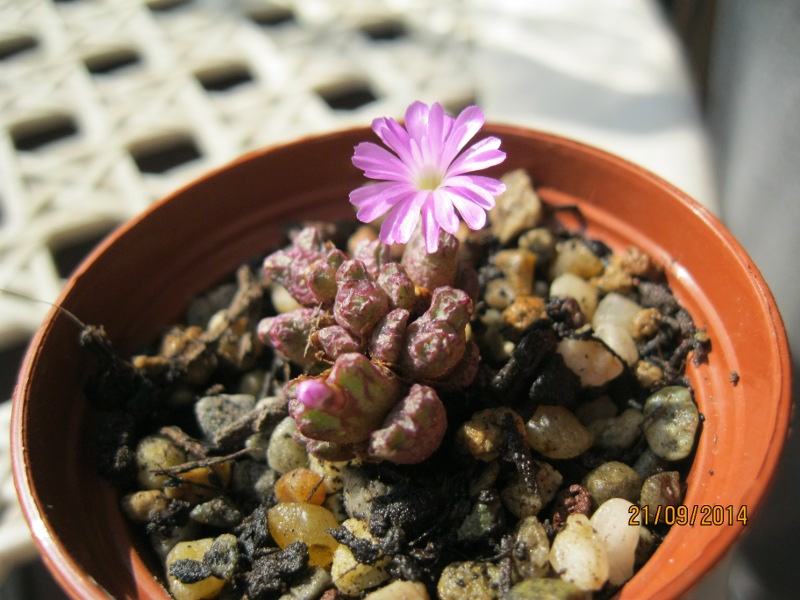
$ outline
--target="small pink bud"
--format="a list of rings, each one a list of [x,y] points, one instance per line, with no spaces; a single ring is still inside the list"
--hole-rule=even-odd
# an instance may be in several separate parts
[[[297,398],[306,408],[320,410],[334,413],[340,410],[343,406],[345,401],[342,395],[335,392],[332,388],[318,380],[314,379],[308,379],[300,382],[297,387]]]

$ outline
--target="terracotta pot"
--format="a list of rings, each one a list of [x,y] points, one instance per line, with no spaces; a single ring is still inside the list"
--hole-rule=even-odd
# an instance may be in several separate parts
[[[499,136],[509,157],[497,172],[524,166],[533,175],[546,201],[579,205],[588,222],[588,234],[602,239],[618,250],[634,243],[665,265],[670,285],[699,327],[706,327],[714,345],[708,364],[688,369],[705,422],[688,482],[687,507],[732,506],[736,515],[742,506],[754,518],[773,476],[786,435],[790,409],[790,358],[785,333],[772,296],[751,260],[724,227],[697,203],[657,177],[617,157],[571,141],[518,128],[489,125],[483,132]],[[374,137],[369,129],[358,129],[305,140],[250,154],[172,195],[114,233],[82,265],[64,289],[59,303],[87,323],[104,325],[117,349],[124,353],[156,337],[162,328],[177,319],[192,296],[220,281],[242,261],[265,253],[281,242],[281,224],[288,219],[342,217],[351,213],[346,194],[364,181],[350,161],[354,144]],[[78,345],[78,326],[63,313],[53,310],[34,339],[25,359],[14,400],[12,443],[14,475],[21,502],[42,555],[59,583],[75,598],[165,597],[166,593],[152,573],[147,551],[120,515],[116,491],[95,473],[92,456],[93,418],[82,391],[92,362]],[[737,522],[732,525],[674,527],[653,557],[620,593],[620,598],[674,598],[684,593],[719,561],[746,527]]]

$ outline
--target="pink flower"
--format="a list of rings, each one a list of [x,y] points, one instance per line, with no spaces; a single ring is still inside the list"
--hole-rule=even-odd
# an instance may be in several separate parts
[[[405,114],[405,128],[392,118],[378,118],[373,121],[372,129],[392,152],[374,143],[362,142],[356,146],[352,161],[355,166],[363,170],[366,177],[383,181],[359,188],[350,193],[350,202],[358,208],[357,217],[363,222],[370,222],[386,214],[380,233],[380,239],[387,244],[408,242],[422,215],[422,232],[429,254],[437,250],[440,229],[455,235],[459,225],[458,213],[471,229],[480,229],[486,224],[486,212],[495,205],[494,197],[503,192],[506,186],[494,178],[466,174],[498,164],[505,160],[505,153],[499,149],[500,139],[488,136],[461,152],[484,124],[484,115],[477,106],[466,107],[456,118],[446,115],[439,102],[430,107],[418,101],[410,105]]]

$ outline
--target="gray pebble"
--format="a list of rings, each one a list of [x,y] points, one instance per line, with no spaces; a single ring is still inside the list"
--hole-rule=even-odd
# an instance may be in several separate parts
[[[437,595],[442,600],[454,600],[473,599],[488,600],[500,597],[502,572],[499,566],[489,562],[467,561],[450,563],[443,571],[437,584]]]
[[[650,448],[646,448],[638,458],[633,465],[634,470],[638,473],[643,480],[654,474],[667,470],[668,462],[654,453]]]
[[[611,498],[622,498],[634,503],[638,501],[642,483],[640,476],[629,466],[623,463],[615,461],[611,461],[601,465],[586,475],[582,483],[591,494],[594,506],[599,506]]]
[[[204,525],[208,525],[219,528],[230,529],[238,525],[242,520],[243,516],[240,511],[233,502],[225,496],[219,496],[207,502],[198,505],[193,508],[190,513],[191,520]]]
[[[644,507],[647,506],[649,516],[652,520],[656,514],[662,514],[663,508],[658,508],[665,506],[676,506],[680,504],[682,499],[682,493],[679,473],[675,471],[665,471],[648,477],[644,482],[641,489],[641,496],[639,502],[640,506]]]
[[[244,443],[244,449],[250,450],[250,455],[254,460],[258,460],[262,462],[266,461],[266,451],[269,445],[271,436],[271,432],[259,432],[247,437]]]
[[[186,321],[188,325],[193,326],[206,327],[210,319],[215,313],[224,308],[228,307],[234,296],[237,288],[235,284],[230,283],[226,283],[214,289],[207,294],[197,297],[192,301],[187,309]]]
[[[262,502],[268,498],[274,491],[274,487],[277,477],[275,471],[265,464],[252,459],[237,462],[234,466],[230,487],[233,491],[243,495],[255,501]]]
[[[587,427],[594,435],[594,447],[613,452],[621,452],[633,446],[642,437],[644,418],[640,410],[629,408],[618,416],[594,421]]]
[[[256,397],[248,394],[220,394],[222,395],[207,396],[200,399],[195,406],[195,416],[204,435],[207,439],[213,439],[224,428],[247,414],[255,408],[256,402]]]
[[[645,426],[644,430],[650,448],[659,456],[670,461],[676,461],[685,458],[690,454],[693,447],[699,422],[699,412],[689,389],[681,386],[668,386],[657,391],[647,398],[644,407]]]
[[[232,579],[241,556],[238,546],[238,540],[233,534],[227,533],[215,538],[210,548],[205,554],[203,558],[203,563],[211,572],[215,576],[221,579],[228,581]]]
[[[271,437],[267,452],[267,462],[272,469],[282,474],[297,468],[308,466],[309,458],[305,446],[293,437],[297,430],[295,421],[290,417],[285,417],[276,427]]]
[[[373,501],[377,498],[388,494],[391,489],[389,485],[376,479],[369,478],[365,471],[357,467],[345,468],[342,474],[342,499],[348,516],[361,519],[368,522],[372,512]]]
[[[553,500],[563,480],[562,475],[548,463],[536,460],[536,475],[537,491],[531,491],[523,477],[517,472],[512,476],[511,480],[501,491],[501,499],[506,508],[518,518],[522,518],[537,515],[543,507]]]
[[[321,596],[325,590],[331,587],[332,583],[332,579],[330,573],[325,569],[321,567],[312,567],[303,574],[302,578],[293,585],[285,595],[281,596],[279,600],[315,600]]]
[[[506,184],[506,190],[496,198],[496,204],[492,213],[491,226],[492,232],[504,245],[521,233],[538,225],[542,215],[542,203],[534,189],[533,183],[525,170],[518,169],[502,175],[501,180]]]
[[[592,597],[590,593],[582,590],[573,584],[560,579],[546,578],[548,579],[528,579],[519,583],[512,588],[506,596],[507,600],[588,600]]]
[[[516,569],[522,578],[529,579],[544,577],[550,572],[549,556],[550,552],[550,542],[545,528],[538,518],[531,516],[520,521],[517,525],[514,540],[514,549],[512,556]]]
[[[245,373],[241,378],[238,385],[238,391],[239,393],[252,395],[258,397],[262,394],[266,373],[265,369],[254,369]]]
[[[578,456],[590,448],[593,442],[593,433],[581,424],[575,415],[568,409],[562,406],[540,405],[526,424],[526,439],[532,448],[546,457],[554,459],[570,459]]]
[[[485,493],[485,497],[481,497],[473,504],[472,508],[456,532],[458,540],[462,542],[478,542],[504,526],[505,522],[504,511],[497,493]]]

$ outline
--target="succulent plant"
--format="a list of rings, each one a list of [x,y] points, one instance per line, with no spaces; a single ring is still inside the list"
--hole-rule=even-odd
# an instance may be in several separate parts
[[[284,387],[290,414],[297,424],[298,434],[312,454],[328,458],[362,457],[368,460],[407,463],[420,462],[432,454],[442,441],[447,422],[447,411],[436,390],[464,389],[475,377],[480,356],[477,345],[467,339],[467,328],[474,306],[466,291],[454,287],[459,271],[457,238],[441,230],[437,252],[427,253],[424,240],[417,234],[405,249],[400,263],[392,260],[389,246],[378,240],[361,242],[351,258],[324,239],[320,230],[306,227],[296,235],[291,245],[268,256],[264,262],[264,277],[285,287],[303,307],[261,321],[257,330],[261,341],[273,347],[277,355],[305,370],[305,374],[288,382]]]

